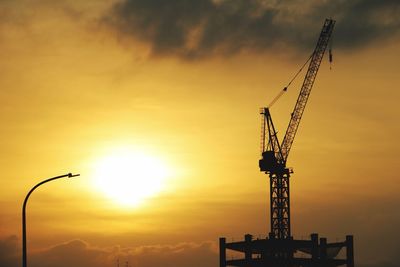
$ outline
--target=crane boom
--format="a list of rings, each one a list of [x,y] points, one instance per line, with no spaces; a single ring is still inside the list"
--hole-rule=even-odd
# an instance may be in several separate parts
[[[335,21],[331,19],[326,19],[324,24],[316,46],[311,59],[308,69],[295,106],[293,111],[291,117],[288,127],[281,146],[281,151],[285,164],[288,156],[297,131],[306,105],[312,88],[318,71],[324,54],[326,49],[334,27]]]

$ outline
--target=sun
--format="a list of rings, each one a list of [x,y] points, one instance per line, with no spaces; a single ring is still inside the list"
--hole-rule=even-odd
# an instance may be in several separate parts
[[[98,159],[94,165],[94,169],[93,181],[96,188],[102,192],[109,198],[122,205],[129,206],[137,206],[141,204],[147,199],[155,196],[163,190],[170,173],[169,169],[165,163],[156,157],[138,151],[124,150],[117,150],[100,159]]]

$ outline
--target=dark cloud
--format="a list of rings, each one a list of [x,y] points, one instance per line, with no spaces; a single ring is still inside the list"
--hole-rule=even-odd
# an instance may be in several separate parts
[[[393,263],[385,262],[380,262],[382,263],[370,264],[365,265],[363,264],[357,266],[361,267],[398,267],[398,265]]]
[[[104,17],[104,21],[124,37],[131,38],[145,42],[151,45],[153,55],[175,55],[186,58],[196,58],[218,54],[227,55],[243,50],[260,51],[285,45],[303,50],[312,48],[325,17],[333,17],[338,21],[335,33],[335,43],[337,47],[348,48],[355,48],[364,46],[375,40],[380,40],[390,37],[399,33],[400,19],[400,2],[396,0],[367,0],[305,1],[296,0],[288,1],[244,0],[198,0],[194,1],[184,0],[123,0],[114,5]]]
[[[336,1],[332,4],[327,2],[326,6],[322,6],[317,10],[321,13],[328,13],[330,9],[338,22],[338,26],[335,32],[335,37],[336,42],[340,47],[353,48],[361,47],[369,44],[370,42],[379,41],[398,35],[400,32],[400,2],[396,0],[383,0],[379,1],[371,0],[354,0],[350,1]]]
[[[29,266],[36,267],[115,267],[118,258],[120,261],[120,266],[124,266],[127,260],[130,267],[157,267],[161,266],[168,267],[213,267],[218,265],[218,258],[216,245],[212,242],[194,243],[182,243],[174,245],[159,245],[132,247],[126,247],[122,248],[118,246],[103,248],[95,247],[81,240],[73,240],[49,248],[38,251],[29,252],[28,258]],[[15,267],[20,266],[21,248],[17,245],[21,242],[14,236],[0,240],[0,266]]]

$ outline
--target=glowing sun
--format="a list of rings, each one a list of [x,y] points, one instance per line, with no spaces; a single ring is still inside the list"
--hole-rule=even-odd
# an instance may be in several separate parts
[[[156,195],[162,191],[165,186],[166,179],[169,175],[169,170],[163,162],[155,157],[146,154],[141,152],[133,151],[117,151],[106,156],[97,161],[95,165],[95,170],[93,179],[96,187],[108,197],[117,202],[124,205],[135,206],[141,204],[144,200]]]

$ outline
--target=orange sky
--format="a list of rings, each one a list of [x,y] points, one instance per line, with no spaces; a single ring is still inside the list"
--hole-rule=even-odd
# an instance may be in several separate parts
[[[126,33],[115,28],[104,19],[115,3],[111,1],[89,1],[82,5],[71,1],[50,2],[6,1],[1,3],[0,36],[0,103],[2,127],[0,134],[0,163],[2,167],[0,182],[0,266],[18,266],[21,238],[21,206],[24,196],[31,187],[45,178],[69,172],[81,173],[81,177],[47,184],[33,194],[28,205],[28,234],[33,266],[81,266],[115,266],[115,259],[129,260],[132,266],[217,266],[217,237],[240,238],[246,233],[263,236],[268,232],[269,211],[267,177],[258,171],[260,123],[258,108],[268,104],[303,63],[312,47],[305,51],[303,45],[287,45],[284,40],[262,50],[260,40],[255,41],[257,48],[249,47],[228,52],[217,46],[212,52],[204,50],[198,58],[189,58],[172,50],[151,50],[151,40]],[[292,226],[294,236],[298,239],[316,231],[331,240],[343,239],[346,234],[355,234],[356,260],[361,266],[392,266],[399,250],[397,228],[400,222],[398,172],[400,146],[397,139],[400,133],[398,98],[400,49],[398,36],[376,35],[352,46],[350,40],[339,39],[346,26],[339,19],[347,14],[340,14],[335,30],[339,37],[334,42],[334,62],[331,71],[326,58],[322,64],[288,162],[296,170],[291,180]],[[93,169],[98,159],[121,147],[128,147],[151,155],[163,161],[173,170],[163,191],[136,207],[122,207],[92,187]],[[271,110],[274,121],[282,137],[301,84],[301,78]],[[399,20],[391,21],[381,6],[381,24],[388,28]],[[317,20],[308,33],[315,41],[323,20]]]

